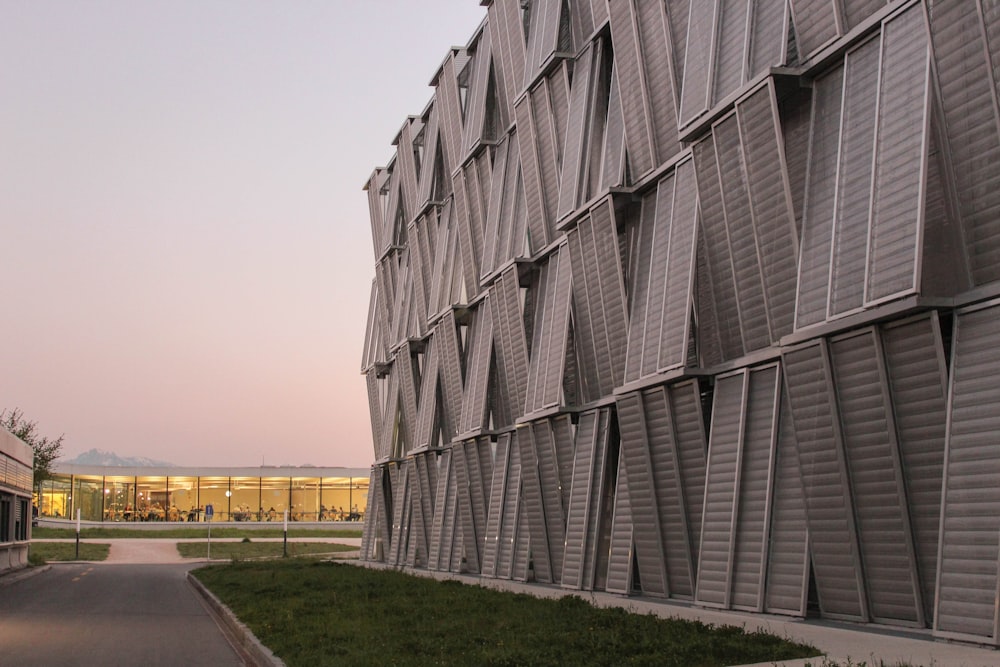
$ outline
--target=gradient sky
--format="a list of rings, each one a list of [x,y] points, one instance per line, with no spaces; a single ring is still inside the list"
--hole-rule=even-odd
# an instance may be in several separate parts
[[[407,114],[420,114],[433,93],[428,83],[451,45],[464,45],[486,13],[476,0],[288,0],[128,0],[73,2],[0,0],[0,409],[21,408],[45,436],[65,435],[64,460],[92,448],[186,465],[369,465],[373,458],[367,399],[360,366],[373,262],[366,194],[361,189],[371,171],[392,156],[391,142]]]

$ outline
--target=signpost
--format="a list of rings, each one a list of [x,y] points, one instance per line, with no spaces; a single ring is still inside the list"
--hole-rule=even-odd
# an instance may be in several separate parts
[[[283,533],[284,531],[283,550],[283,557],[287,557],[287,542],[288,520],[288,511],[286,508],[284,511],[284,520],[283,522],[284,526]]]
[[[211,523],[214,513],[214,506],[208,503],[205,507],[205,517],[208,524],[207,537],[207,553],[206,560],[210,560],[211,534]]]
[[[77,508],[76,517],[76,554],[75,559],[79,560],[80,543],[81,517],[81,508]]]

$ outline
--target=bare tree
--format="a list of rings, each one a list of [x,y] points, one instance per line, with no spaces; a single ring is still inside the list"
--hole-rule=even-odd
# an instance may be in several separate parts
[[[27,420],[19,408],[0,412],[0,427],[4,428],[33,448],[34,473],[33,482],[35,490],[39,488],[40,484],[52,476],[52,464],[60,456],[64,434],[53,440],[41,435],[37,430],[36,422]]]

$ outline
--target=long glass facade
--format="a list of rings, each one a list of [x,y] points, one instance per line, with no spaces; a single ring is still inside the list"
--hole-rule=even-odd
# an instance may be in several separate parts
[[[235,468],[231,469],[157,468],[114,468],[69,465],[57,468],[52,478],[42,483],[37,500],[41,518],[76,518],[77,509],[83,521],[132,522],[171,521],[176,522],[206,521],[207,507],[212,506],[212,521],[282,521],[287,509],[289,521],[302,522],[331,521],[362,521],[367,501],[369,474],[368,469],[326,468],[309,468],[307,477],[300,468]]]

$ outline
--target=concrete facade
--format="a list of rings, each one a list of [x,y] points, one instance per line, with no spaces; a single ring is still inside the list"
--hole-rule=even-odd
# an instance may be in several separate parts
[[[33,467],[33,451],[31,447],[4,429],[0,427],[0,573],[27,566],[28,562],[28,548],[31,535]]]
[[[447,50],[425,110],[406,119],[393,142],[397,153],[367,181],[376,268],[362,366],[369,394],[375,449],[361,558],[399,565],[613,593],[683,600],[705,607],[926,628],[941,638],[1000,644],[1000,137],[1000,20],[980,2],[808,0],[485,0],[489,15],[465,46]]]

